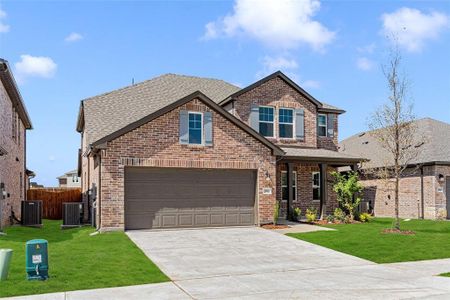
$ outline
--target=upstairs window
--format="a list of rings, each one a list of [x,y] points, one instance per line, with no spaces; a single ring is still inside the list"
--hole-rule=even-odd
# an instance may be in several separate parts
[[[326,137],[327,135],[327,116],[324,114],[319,114],[318,117],[317,121],[318,123],[318,135],[321,137]]]
[[[281,108],[279,110],[279,137],[282,138],[293,138],[293,109]]]
[[[260,106],[259,109],[259,133],[266,137],[274,137],[274,109],[275,108],[271,107]]]
[[[203,128],[202,123],[202,115],[201,113],[193,112],[189,112],[189,125],[188,129],[189,133],[189,144],[202,144],[202,135],[203,137],[202,128]]]
[[[312,174],[312,178],[313,196],[313,200],[320,200],[321,195],[320,194],[320,172],[313,172]]]

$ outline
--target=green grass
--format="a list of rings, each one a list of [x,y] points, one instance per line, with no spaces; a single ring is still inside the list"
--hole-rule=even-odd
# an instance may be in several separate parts
[[[440,276],[449,277],[450,277],[450,273],[443,273],[445,274],[440,274]]]
[[[43,228],[15,227],[10,227],[6,229],[7,236],[0,236],[0,248],[10,248],[14,251],[8,279],[7,281],[0,281],[0,297],[57,292],[75,290],[111,287],[163,282],[169,280],[123,232],[102,233],[92,236],[88,235],[95,230],[91,227],[86,227],[62,230],[60,228],[61,222],[45,220]],[[25,263],[25,242],[36,238],[43,238],[49,242],[49,279],[45,281],[30,281],[26,280]]]
[[[287,235],[329,248],[365,259],[378,263],[386,263],[412,261],[447,258],[450,258],[450,222],[446,221],[419,220],[401,221],[401,229],[415,231],[416,235],[382,234],[381,231],[386,228],[392,228],[393,219],[385,218],[377,218],[368,223],[332,225],[325,226],[336,229],[336,231],[324,231]]]

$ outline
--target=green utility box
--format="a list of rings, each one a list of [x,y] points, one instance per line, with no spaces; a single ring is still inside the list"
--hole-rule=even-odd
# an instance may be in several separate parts
[[[0,249],[0,281],[2,281],[6,280],[8,276],[9,266],[12,258],[13,250],[11,249]]]
[[[44,280],[48,279],[48,272],[49,268],[48,261],[48,241],[41,239],[36,239],[26,242],[26,268],[27,276],[28,280]]]

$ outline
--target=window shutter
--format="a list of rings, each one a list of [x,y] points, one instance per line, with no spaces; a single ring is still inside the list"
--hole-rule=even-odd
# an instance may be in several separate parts
[[[334,137],[334,121],[335,115],[333,114],[327,114],[327,136],[330,137]]]
[[[251,106],[250,119],[250,127],[256,131],[259,132],[259,106],[255,104],[252,104]]]
[[[188,117],[188,111],[182,110],[181,109],[179,116],[179,138],[180,144],[188,144],[189,140],[188,125],[189,120]]]
[[[295,127],[296,139],[300,139],[303,140],[305,136],[304,123],[304,109],[296,109],[295,112]]]
[[[212,146],[213,144],[213,140],[212,117],[212,113],[210,112],[204,112],[204,131],[205,145],[208,146]]]

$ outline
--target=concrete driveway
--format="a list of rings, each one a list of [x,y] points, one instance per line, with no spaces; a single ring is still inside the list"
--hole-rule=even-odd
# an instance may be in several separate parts
[[[243,299],[302,299],[314,297],[325,299],[395,299],[426,298],[433,297],[437,299],[450,297],[450,279],[432,276],[428,272],[408,271],[397,265],[380,265],[286,236],[275,232],[253,227],[240,228],[152,231],[127,231],[128,236],[160,267],[187,296],[196,299],[230,298]]]

